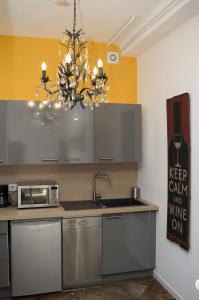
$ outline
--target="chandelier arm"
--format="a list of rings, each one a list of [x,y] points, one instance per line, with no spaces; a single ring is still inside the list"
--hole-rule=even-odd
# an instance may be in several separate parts
[[[48,94],[53,95],[57,93],[58,93],[59,89],[57,89],[54,91],[50,90],[47,86],[46,83],[43,83],[43,88]]]
[[[85,92],[87,91],[91,92],[92,91],[93,93],[94,90],[90,88],[82,88],[80,91],[80,95]]]

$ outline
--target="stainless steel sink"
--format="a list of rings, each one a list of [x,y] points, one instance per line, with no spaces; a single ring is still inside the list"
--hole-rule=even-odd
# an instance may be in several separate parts
[[[83,201],[61,202],[61,204],[65,210],[85,210],[96,209],[105,208],[118,207],[137,206],[141,206],[148,205],[139,200],[134,200],[127,198],[120,198],[118,199],[98,199],[96,202],[92,201]]]
[[[142,206],[146,205],[146,204],[139,200],[135,200],[128,198],[121,198],[117,199],[102,199],[98,200],[98,203],[104,205],[102,206],[107,208],[111,207],[117,207],[134,206]]]

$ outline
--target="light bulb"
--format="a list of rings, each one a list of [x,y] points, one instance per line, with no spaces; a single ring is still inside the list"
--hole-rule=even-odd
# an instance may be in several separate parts
[[[35,105],[34,101],[29,101],[28,104],[29,107],[34,107]]]
[[[70,64],[72,60],[70,53],[69,52],[66,56],[65,54],[65,62],[68,64]]]
[[[44,108],[44,104],[42,103],[39,104],[39,109],[43,109]]]
[[[103,62],[99,57],[98,62],[98,68],[102,68],[103,66]]]
[[[93,70],[93,75],[96,76],[98,72],[98,70],[96,66],[95,66]]]
[[[42,71],[46,71],[47,67],[46,63],[44,62],[43,61],[41,67]]]
[[[60,109],[61,107],[61,103],[60,102],[56,102],[54,105],[54,106],[56,109]]]

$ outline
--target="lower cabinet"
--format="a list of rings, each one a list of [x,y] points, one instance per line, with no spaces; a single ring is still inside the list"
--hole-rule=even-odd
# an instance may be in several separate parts
[[[59,291],[61,291],[62,287],[61,249],[61,219],[41,219],[43,220],[23,221],[11,221],[11,261],[12,283],[12,296],[19,296],[37,294]]]
[[[55,218],[49,219],[10,221],[11,259],[11,278],[12,296],[21,296],[53,292],[62,290],[62,281],[64,289],[68,289],[99,284],[103,281],[103,278],[109,279],[108,275],[112,275],[123,274],[133,272],[152,270],[155,266],[155,241],[156,211],[147,211],[145,212],[139,212],[116,214],[110,214],[94,217],[64,218],[63,220]],[[0,222],[0,287],[5,287],[9,285],[8,266],[8,226],[7,222]]]
[[[9,257],[8,238],[8,223],[9,222],[3,221],[1,222],[0,223],[0,288],[5,288],[9,286]]]
[[[136,213],[119,214],[107,215],[103,216],[103,269],[102,271],[103,275],[107,275],[138,271],[151,269],[155,267],[155,227],[156,219],[155,212],[134,212]]]

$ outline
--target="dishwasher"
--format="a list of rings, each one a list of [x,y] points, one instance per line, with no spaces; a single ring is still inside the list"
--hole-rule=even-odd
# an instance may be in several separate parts
[[[25,221],[11,221],[11,265],[12,287],[12,296],[20,296],[45,293],[59,291],[62,289],[62,274],[61,251],[61,219],[45,219]]]
[[[92,285],[95,285],[101,283],[102,265],[102,217],[84,217],[80,218],[62,219],[63,225],[63,288],[65,289],[81,287]]]

